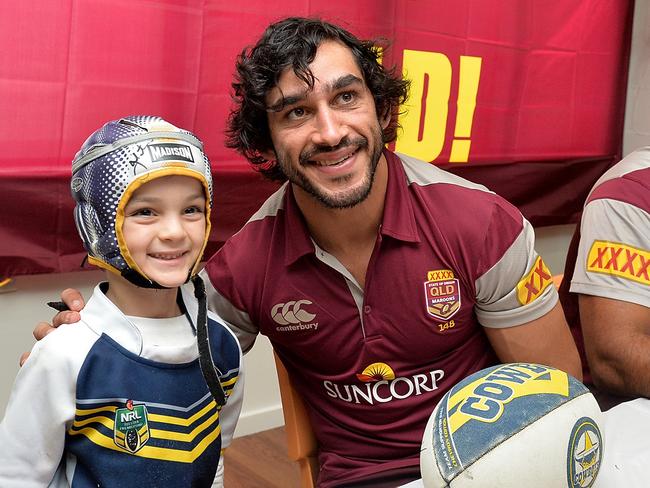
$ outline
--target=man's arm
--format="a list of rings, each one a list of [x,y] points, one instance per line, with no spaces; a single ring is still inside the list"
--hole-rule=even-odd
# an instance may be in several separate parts
[[[650,397],[650,308],[631,302],[581,294],[579,298],[579,304],[581,323],[587,357],[590,367],[593,382],[598,388],[615,394]]]
[[[564,371],[582,381],[582,370],[580,358],[574,341],[565,319],[561,306],[558,302],[548,313],[536,319],[518,326],[500,328],[484,327],[486,334],[493,348],[502,362],[532,362],[554,367]]]

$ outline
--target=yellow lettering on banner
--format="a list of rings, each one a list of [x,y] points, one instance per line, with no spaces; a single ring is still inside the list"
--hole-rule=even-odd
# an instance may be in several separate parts
[[[538,256],[532,268],[527,275],[523,277],[517,285],[517,295],[519,302],[523,305],[530,303],[538,298],[548,286],[552,284],[552,276],[550,271],[545,264],[540,256]]]
[[[492,371],[488,376],[479,378],[451,395],[448,402],[448,411],[453,413],[449,415],[449,422],[451,433],[455,432],[466,423],[471,420],[492,423],[500,418],[506,405],[515,399],[526,396],[540,394],[555,394],[567,397],[569,393],[569,382],[567,374],[563,371],[549,368],[538,372],[534,372],[523,367],[512,365]],[[478,406],[487,400],[497,403],[499,407],[498,412],[493,416],[481,418],[467,414],[462,411],[461,404],[470,401],[475,401]],[[488,390],[490,382],[496,386],[500,385],[513,392],[506,398],[494,400],[476,391],[481,389]],[[512,375],[511,371],[520,371],[520,376]]]
[[[444,143],[448,111],[452,72],[451,63],[445,54],[424,51],[404,50],[403,59],[403,76],[411,80],[410,96],[404,107],[405,111],[399,118],[402,131],[396,142],[396,151],[427,161],[435,160],[442,150]],[[420,122],[423,118],[423,130],[420,138]]]
[[[588,255],[586,266],[588,272],[595,272],[617,276],[647,285],[650,285],[650,251],[634,247],[624,244],[597,240],[593,242]]]
[[[452,79],[452,67],[449,58],[441,53],[410,50],[403,50],[403,76],[411,80],[411,91],[409,99],[404,106],[405,112],[399,116],[399,123],[402,129],[396,142],[395,150],[426,161],[433,161],[440,155],[445,143],[447,121]],[[450,162],[468,162],[471,145],[471,134],[482,65],[482,58],[471,56],[460,56],[458,79],[458,94],[454,138],[451,143]]]
[[[464,56],[460,56],[460,63],[459,85],[455,129],[449,162],[467,162],[468,160],[471,143],[470,137],[479,83],[482,59],[478,57]]]

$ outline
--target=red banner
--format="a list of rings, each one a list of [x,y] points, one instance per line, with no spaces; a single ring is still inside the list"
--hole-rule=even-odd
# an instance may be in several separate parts
[[[412,81],[412,92],[395,149],[442,166],[494,190],[513,202],[536,226],[573,221],[590,187],[600,174],[620,157],[632,9],[632,0],[578,0],[551,2],[534,0],[384,1],[298,0],[233,2],[194,0],[52,2],[27,0],[0,4],[0,41],[4,51],[0,61],[0,143],[3,150],[0,156],[0,276],[76,270],[84,254],[72,220],[72,203],[68,187],[72,157],[88,135],[108,120],[130,114],[155,113],[200,135],[214,167],[216,205],[209,253],[242,225],[274,187],[252,171],[241,157],[223,146],[225,123],[230,106],[230,85],[236,54],[255,41],[268,23],[288,15],[317,16],[339,23],[363,38],[385,37],[393,42],[383,64],[398,66]]]

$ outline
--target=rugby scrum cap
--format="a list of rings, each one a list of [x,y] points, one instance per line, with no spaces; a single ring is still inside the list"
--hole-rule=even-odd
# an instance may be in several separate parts
[[[71,185],[72,195],[76,202],[74,217],[90,263],[117,273],[138,286],[152,288],[162,288],[159,284],[147,277],[133,260],[125,244],[122,232],[125,206],[135,191],[145,183],[159,177],[174,175],[190,176],[199,180],[203,185],[206,196],[206,231],[203,247],[204,249],[210,232],[210,212],[212,201],[212,181],[209,161],[204,152],[202,142],[191,133],[175,126],[159,117],[142,115],[126,117],[109,122],[91,134],[73,160]],[[188,279],[198,271],[200,256],[188,274]]]

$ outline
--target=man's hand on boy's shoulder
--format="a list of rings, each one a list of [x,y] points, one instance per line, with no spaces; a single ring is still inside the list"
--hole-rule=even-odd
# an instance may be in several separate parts
[[[68,288],[61,293],[61,299],[68,310],[58,312],[53,318],[51,324],[44,321],[39,322],[33,330],[33,334],[36,340],[41,340],[48,334],[56,329],[59,325],[74,323],[80,320],[80,316],[79,311],[85,306],[85,302],[80,292],[76,289]],[[19,362],[21,367],[29,356],[30,352],[24,352],[21,356]]]
[[[80,316],[79,311],[81,311],[85,305],[84,298],[78,290],[71,288],[67,288],[61,294],[61,299],[67,308],[67,310],[61,311],[54,316],[52,322],[52,326],[42,321],[33,332],[37,340],[39,340],[50,332],[55,328],[63,324],[67,324],[76,322],[80,320]],[[48,326],[43,332],[41,337],[37,336],[36,333],[42,323]]]

